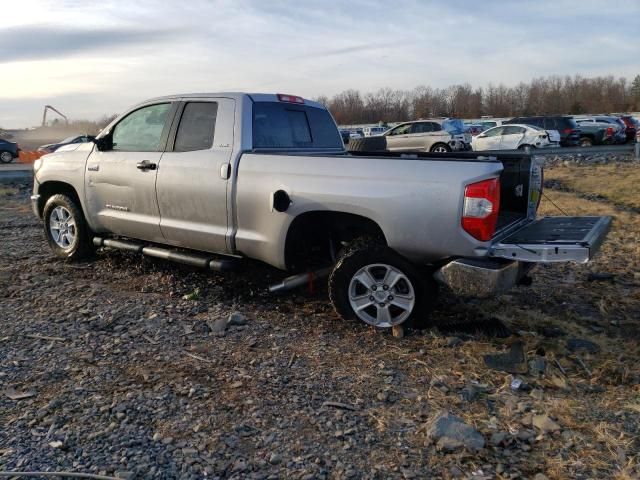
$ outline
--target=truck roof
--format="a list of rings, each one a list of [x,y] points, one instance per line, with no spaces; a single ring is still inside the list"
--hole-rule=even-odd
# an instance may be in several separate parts
[[[152,98],[140,103],[144,104],[161,100],[175,100],[183,98],[209,98],[222,97],[231,98],[239,101],[246,96],[255,102],[276,102],[281,101],[279,98],[277,93],[260,93],[238,92],[206,92],[204,93],[190,93],[176,94]],[[325,109],[325,106],[315,101],[301,97],[304,101],[304,105]]]

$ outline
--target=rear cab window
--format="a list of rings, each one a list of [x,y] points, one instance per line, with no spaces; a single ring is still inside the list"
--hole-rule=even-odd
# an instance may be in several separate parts
[[[306,105],[291,104],[284,102],[254,102],[253,107],[253,148],[264,149],[343,149],[342,139],[332,117],[327,110]]]

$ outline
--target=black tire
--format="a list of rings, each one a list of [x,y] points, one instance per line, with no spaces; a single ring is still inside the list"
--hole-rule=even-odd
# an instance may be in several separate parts
[[[518,148],[518,150],[526,150],[528,147],[531,150],[537,148],[531,145],[523,144],[525,145],[520,145]]]
[[[92,255],[95,250],[92,243],[91,232],[86,222],[81,208],[76,201],[64,194],[57,194],[50,197],[47,201],[43,210],[43,222],[45,234],[48,243],[53,252],[57,257],[72,260],[78,260],[86,258]],[[68,246],[61,246],[55,238],[52,230],[56,230],[59,235],[64,237],[61,230],[55,229],[51,227],[52,215],[55,222],[59,217],[57,215],[60,210],[53,212],[59,208],[69,213],[74,222],[72,227],[68,219],[63,222],[66,226],[64,228],[64,232],[70,232],[72,236],[66,236],[65,239],[72,238],[72,241],[68,243]]]
[[[329,278],[329,296],[336,312],[345,320],[357,319],[369,324],[375,324],[358,316],[351,305],[349,298],[349,291],[352,279],[361,269],[369,265],[382,264],[390,266],[399,271],[408,279],[414,292],[415,302],[413,308],[407,318],[401,322],[395,323],[416,328],[425,328],[429,326],[429,314],[437,295],[437,285],[431,277],[423,274],[407,260],[390,248],[369,237],[364,237],[355,240],[342,252]],[[374,310],[376,313],[378,307],[372,306]],[[396,307],[386,306],[390,310]],[[394,292],[397,287],[393,287]],[[391,288],[387,293],[391,292]],[[401,318],[398,314],[397,318]]]
[[[11,152],[7,151],[0,151],[0,163],[4,163],[7,164],[12,162],[14,158],[13,154]]]
[[[594,145],[593,139],[592,139],[588,137],[581,137],[579,141],[580,146],[583,147],[590,147]]]
[[[436,143],[430,148],[430,152],[433,153],[438,153],[451,152],[452,150],[450,146],[444,143]],[[444,152],[441,151],[444,150]]]
[[[350,140],[346,147],[348,151],[371,152],[381,151],[385,151],[387,147],[386,142],[386,137],[382,136],[374,136],[370,137],[365,137],[357,139],[350,139]]]

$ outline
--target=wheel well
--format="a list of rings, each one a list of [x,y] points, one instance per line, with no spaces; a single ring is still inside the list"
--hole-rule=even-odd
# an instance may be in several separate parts
[[[344,243],[365,235],[373,236],[386,245],[386,241],[383,231],[377,223],[366,217],[350,213],[326,211],[312,211],[300,215],[294,219],[288,230],[285,245],[285,260],[287,269],[294,270],[316,266],[324,266],[333,261]]]
[[[38,189],[38,193],[40,196],[38,203],[38,212],[41,217],[42,215],[45,204],[51,196],[58,194],[63,194],[68,196],[75,201],[79,208],[82,210],[82,206],[78,195],[75,189],[69,184],[57,181],[47,181],[40,185]]]

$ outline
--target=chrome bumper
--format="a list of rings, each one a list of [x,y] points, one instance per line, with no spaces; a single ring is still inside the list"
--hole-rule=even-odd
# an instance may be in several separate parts
[[[507,291],[517,284],[521,278],[533,268],[535,264],[515,261],[502,261],[491,259],[457,259],[447,264],[434,273],[434,277],[437,281],[448,286],[455,294],[463,296],[488,297]]]

